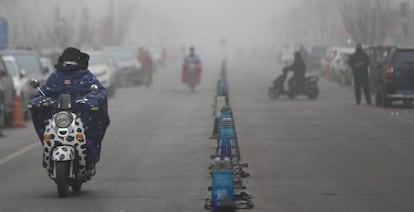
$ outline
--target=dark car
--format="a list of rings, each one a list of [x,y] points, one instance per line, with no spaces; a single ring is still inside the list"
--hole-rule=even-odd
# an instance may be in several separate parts
[[[141,63],[138,61],[137,56],[136,50],[134,48],[126,47],[107,47],[103,49],[104,53],[112,58],[116,64],[117,69],[115,77],[116,77],[116,84],[121,87],[129,85],[141,85],[143,82],[144,73],[142,69]]]
[[[370,92],[375,94],[377,90],[377,82],[378,84],[381,80],[382,74],[382,64],[384,64],[386,59],[389,54],[395,47],[391,46],[385,46],[379,45],[377,46],[370,46],[365,49],[366,53],[369,55],[370,59],[369,81],[370,88]]]
[[[414,48],[392,48],[386,56],[383,62],[377,65],[377,71],[379,71],[377,84],[376,91],[376,105],[379,106],[390,107],[394,101],[403,101],[405,105],[410,105],[412,100],[414,100]]]
[[[0,127],[2,128],[5,126],[11,126],[12,122],[13,115],[14,109],[14,104],[15,90],[12,76],[8,73],[4,62],[1,56],[0,57]]]

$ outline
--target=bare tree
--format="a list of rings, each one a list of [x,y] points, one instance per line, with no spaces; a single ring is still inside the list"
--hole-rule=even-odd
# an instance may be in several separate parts
[[[90,47],[93,45],[94,35],[92,27],[91,29],[91,24],[89,10],[87,7],[83,7],[82,11],[80,27],[79,31],[78,46],[86,46]]]
[[[48,37],[53,47],[59,47],[63,48],[71,44],[71,40],[73,36],[74,32],[72,26],[68,23],[67,19],[62,16],[59,7],[56,7],[54,18],[55,22],[54,20],[52,27],[45,27],[45,29],[48,29],[47,32]]]
[[[288,42],[306,42],[317,45],[333,45],[344,44],[349,36],[342,25],[342,18],[337,9],[339,0],[302,0],[302,4],[299,4],[288,11],[283,19],[277,18],[278,21],[275,25],[275,32],[279,34],[283,34],[281,37]],[[281,24],[285,28],[281,31],[280,29]]]
[[[340,9],[342,16],[343,22],[345,29],[353,39],[354,41],[372,45],[382,44],[389,34],[392,29],[392,26],[396,19],[393,13],[390,0],[342,0],[341,8]]]
[[[120,45],[125,38],[130,32],[130,28],[132,14],[137,11],[138,4],[133,2],[124,2],[124,4],[117,4],[112,0],[111,0],[109,5],[109,9],[108,16],[104,17],[101,22],[99,31],[101,36],[100,37],[101,43],[104,45]]]

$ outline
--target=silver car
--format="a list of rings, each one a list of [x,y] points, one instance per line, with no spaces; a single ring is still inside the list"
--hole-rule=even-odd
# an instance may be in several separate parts
[[[26,120],[30,118],[30,112],[28,108],[26,106],[29,100],[33,89],[30,86],[29,81],[24,70],[19,69],[15,59],[14,56],[8,55],[6,56],[2,56],[5,64],[6,66],[7,71],[13,79],[14,88],[16,92],[16,96],[20,97],[22,108],[23,113]]]
[[[5,63],[3,61],[2,57],[0,57],[0,127],[2,128],[5,126],[12,126],[14,107],[14,103],[15,91],[12,77],[7,71]]]
[[[115,93],[116,87],[116,80],[115,82],[116,67],[114,63],[110,57],[101,52],[87,52],[90,56],[89,64],[89,68],[88,68],[97,78],[107,90],[108,94],[108,97],[112,97]]]

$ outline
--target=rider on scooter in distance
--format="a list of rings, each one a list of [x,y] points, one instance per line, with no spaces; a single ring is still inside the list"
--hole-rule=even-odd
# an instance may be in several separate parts
[[[45,96],[40,93],[31,100],[28,105],[32,112],[32,118],[35,129],[43,145],[43,137],[47,121],[53,114],[54,110],[50,103],[57,99],[61,93],[66,93],[71,95],[74,103],[78,100],[87,100],[82,104],[77,104],[73,103],[73,109],[80,112],[82,121],[85,127],[85,132],[87,143],[87,150],[86,169],[94,175],[95,169],[95,164],[99,161],[100,157],[101,143],[107,128],[110,122],[107,107],[107,94],[106,90],[96,78],[88,69],[89,55],[73,47],[70,47],[65,49],[60,57],[57,65],[55,66],[56,70],[50,75],[44,85],[39,88],[45,95]],[[96,84],[99,90],[96,94],[91,94],[91,85]],[[46,166],[44,157],[43,159],[43,167]]]
[[[196,54],[195,53],[195,49],[192,45],[189,49],[190,53],[184,59],[183,66],[181,82],[185,84],[194,83],[190,81],[195,80],[195,83],[196,85],[200,84],[201,79],[202,63],[200,57]],[[197,70],[196,69],[197,73],[195,75],[195,79],[191,79],[189,67],[190,65],[194,65]]]
[[[283,68],[284,73],[285,72],[289,71],[293,71],[293,76],[289,79],[288,83],[289,87],[289,95],[293,96],[298,93],[302,93],[304,91],[305,77],[306,69],[306,65],[302,56],[300,52],[296,51],[294,54],[294,59],[293,63],[289,66]]]

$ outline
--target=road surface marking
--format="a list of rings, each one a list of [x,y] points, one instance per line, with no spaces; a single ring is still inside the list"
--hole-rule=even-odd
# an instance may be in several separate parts
[[[30,145],[18,150],[15,152],[3,158],[0,158],[0,166],[5,164],[11,160],[29,151],[33,149],[39,145],[39,143],[34,143]]]

